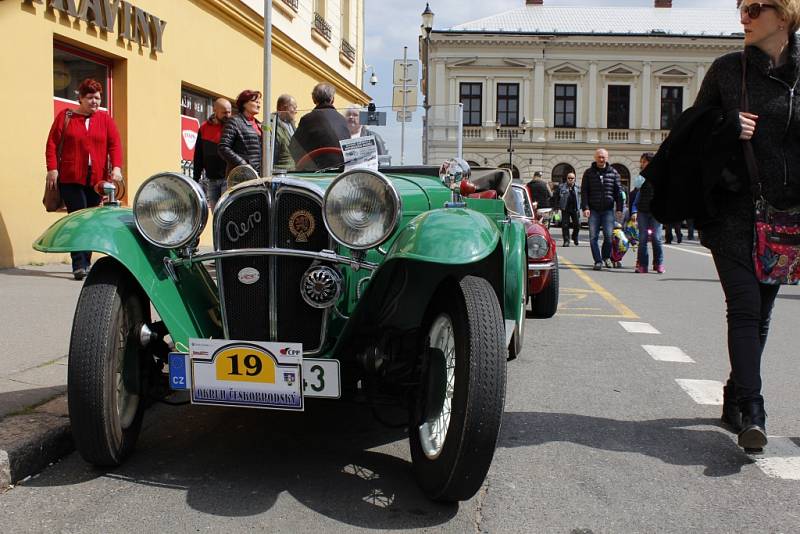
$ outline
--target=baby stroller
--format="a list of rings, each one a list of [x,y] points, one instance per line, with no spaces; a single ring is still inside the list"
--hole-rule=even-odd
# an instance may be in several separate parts
[[[615,223],[612,234],[611,251],[610,258],[614,268],[622,268],[622,259],[627,252],[633,245],[626,232],[620,223]]]

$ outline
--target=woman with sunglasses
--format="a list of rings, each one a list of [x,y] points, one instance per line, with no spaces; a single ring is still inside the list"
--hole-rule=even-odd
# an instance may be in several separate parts
[[[770,204],[782,209],[800,206],[800,51],[795,33],[800,25],[800,0],[769,0],[765,2],[740,0],[740,20],[744,30],[744,51],[728,54],[717,59],[709,69],[696,99],[695,106],[715,106],[738,118],[738,140],[750,140],[758,163],[763,195]],[[734,132],[730,141],[734,151],[718,186],[711,193],[718,215],[703,226],[700,241],[711,250],[727,304],[728,344],[731,371],[724,389],[722,422],[738,433],[738,444],[748,452],[759,452],[767,442],[764,400],[761,391],[761,359],[767,336],[771,313],[779,286],[758,283],[752,259],[754,218],[753,192],[740,143],[736,141]],[[744,54],[749,109],[741,110],[743,55]]]

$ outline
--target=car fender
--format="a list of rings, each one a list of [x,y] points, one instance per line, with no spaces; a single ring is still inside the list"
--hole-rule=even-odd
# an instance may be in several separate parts
[[[340,355],[356,352],[371,340],[380,339],[387,332],[410,332],[421,326],[425,311],[441,285],[455,281],[466,275],[478,276],[487,280],[495,290],[505,318],[505,335],[509,340],[519,319],[524,317],[524,278],[525,268],[524,227],[518,222],[503,223],[499,225],[485,215],[469,210],[452,209],[429,212],[416,217],[401,234],[387,253],[387,258],[372,275],[370,281],[346,324],[333,352]],[[510,253],[514,256],[506,260],[515,267],[507,266],[504,257]],[[511,290],[506,287],[509,283],[508,279],[513,280]],[[508,310],[508,302],[516,310]],[[448,247],[453,241],[458,246]],[[513,243],[504,243],[505,238]]]
[[[486,215],[472,210],[456,208],[434,210],[423,213],[414,218],[402,229],[390,248],[386,256],[386,261],[406,259],[453,265],[475,263],[487,257],[496,247],[501,236],[496,223]]]
[[[506,323],[506,344],[510,343],[511,335],[516,327],[518,331],[522,331],[522,323],[525,319],[527,269],[527,255],[526,232],[524,224],[520,220],[512,219],[504,228],[503,240],[505,265],[504,270],[504,315]]]
[[[33,244],[33,248],[41,252],[52,253],[62,253],[78,251],[90,251],[102,253],[112,257],[131,273],[147,295],[169,332],[179,350],[188,350],[189,338],[223,337],[219,302],[214,282],[202,264],[193,264],[187,267],[176,267],[177,282],[170,277],[164,265],[164,258],[174,256],[170,250],[153,246],[142,238],[135,226],[132,211],[126,208],[103,207],[77,211],[58,220],[46,230]]]

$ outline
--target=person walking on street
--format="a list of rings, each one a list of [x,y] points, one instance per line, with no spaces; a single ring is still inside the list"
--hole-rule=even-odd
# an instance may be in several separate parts
[[[656,220],[651,211],[651,203],[654,191],[652,183],[644,180],[641,184],[631,206],[631,220],[638,225],[639,244],[635,273],[647,273],[649,261],[648,250],[648,241],[652,242],[653,256],[653,270],[660,274],[665,272],[662,242],[662,231],[661,224]],[[640,159],[640,167],[643,172],[654,156],[653,152],[644,152]]]
[[[761,282],[757,276],[754,255],[755,195],[777,210],[800,210],[800,135],[800,62],[800,42],[796,34],[800,25],[800,0],[772,0],[767,3],[743,0],[739,3],[741,23],[744,31],[744,51],[727,54],[716,59],[708,70],[685,122],[681,117],[672,132],[693,127],[685,138],[666,139],[644,176],[656,185],[654,204],[661,211],[661,185],[669,184],[664,198],[685,197],[700,233],[701,243],[710,249],[726,301],[728,351],[731,370],[723,390],[722,422],[738,434],[738,444],[747,452],[760,452],[767,443],[765,402],[762,392],[761,363],[768,335],[772,311],[780,286]],[[699,204],[691,195],[699,184],[706,193]],[[710,157],[718,163],[699,169]],[[703,150],[706,145],[717,147],[713,155]],[[749,159],[759,168],[751,173]],[[688,174],[692,180],[675,180]],[[669,213],[687,213],[683,208]]]
[[[551,208],[552,204],[551,203],[552,195],[547,181],[542,178],[541,172],[537,171],[533,174],[533,178],[527,185],[532,201],[537,203],[537,208]]]
[[[583,174],[581,185],[581,207],[585,215],[589,220],[589,240],[594,263],[594,270],[601,270],[604,264],[608,268],[612,267],[610,259],[612,234],[615,220],[615,206],[616,208],[616,218],[621,219],[623,208],[620,177],[616,170],[608,162],[608,153],[606,149],[601,148],[596,150],[593,163]],[[602,229],[603,236],[602,252],[598,244],[599,233]]]
[[[219,155],[218,148],[224,125],[231,115],[231,104],[226,98],[217,98],[213,104],[213,113],[199,128],[193,163],[193,177],[195,181],[204,183],[207,200],[212,211],[226,187],[225,173],[226,163]],[[203,181],[203,173],[205,173],[205,177]]]
[[[665,224],[666,244],[671,244],[673,241],[673,230],[675,235],[675,239],[678,244],[682,243],[683,237],[681,229],[682,222],[677,222],[679,223]]]
[[[566,183],[559,184],[557,194],[558,208],[560,209],[562,218],[561,221],[563,236],[563,247],[570,247],[570,227],[572,230],[572,241],[577,246],[579,243],[580,218],[581,194],[581,189],[576,183],[576,175],[571,172],[566,175]]]
[[[289,170],[295,168],[295,162],[290,151],[290,147],[291,139],[295,131],[295,119],[297,112],[297,104],[295,98],[288,94],[283,94],[278,97],[276,105],[277,114],[274,155],[274,167]]]
[[[100,108],[102,97],[102,85],[96,80],[87,78],[78,86],[79,106],[74,110],[63,110],[57,114],[49,132],[45,150],[47,170],[46,179],[47,187],[52,188],[58,187],[68,213],[100,204],[101,198],[94,187],[110,178],[115,182],[122,182],[122,150],[119,132],[111,116]],[[90,251],[71,252],[73,278],[81,281],[88,273],[92,255]],[[110,176],[106,175],[110,163]]]
[[[244,90],[237,96],[236,105],[238,114],[230,118],[224,125],[217,152],[226,163],[226,176],[235,167],[242,165],[250,165],[260,177],[261,173],[262,161],[262,127],[256,116],[260,111],[262,102],[261,92],[253,90]]]

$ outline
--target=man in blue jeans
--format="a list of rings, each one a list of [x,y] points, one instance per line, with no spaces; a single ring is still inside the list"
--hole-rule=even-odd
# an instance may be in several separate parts
[[[608,162],[608,151],[601,148],[596,150],[593,164],[584,172],[581,184],[581,207],[589,222],[589,233],[590,245],[594,263],[594,270],[601,270],[604,264],[607,268],[611,267],[610,259],[612,234],[615,217],[614,209],[616,206],[616,218],[622,219],[623,201],[619,174]],[[599,230],[603,231],[603,239],[602,252],[598,244]]]

